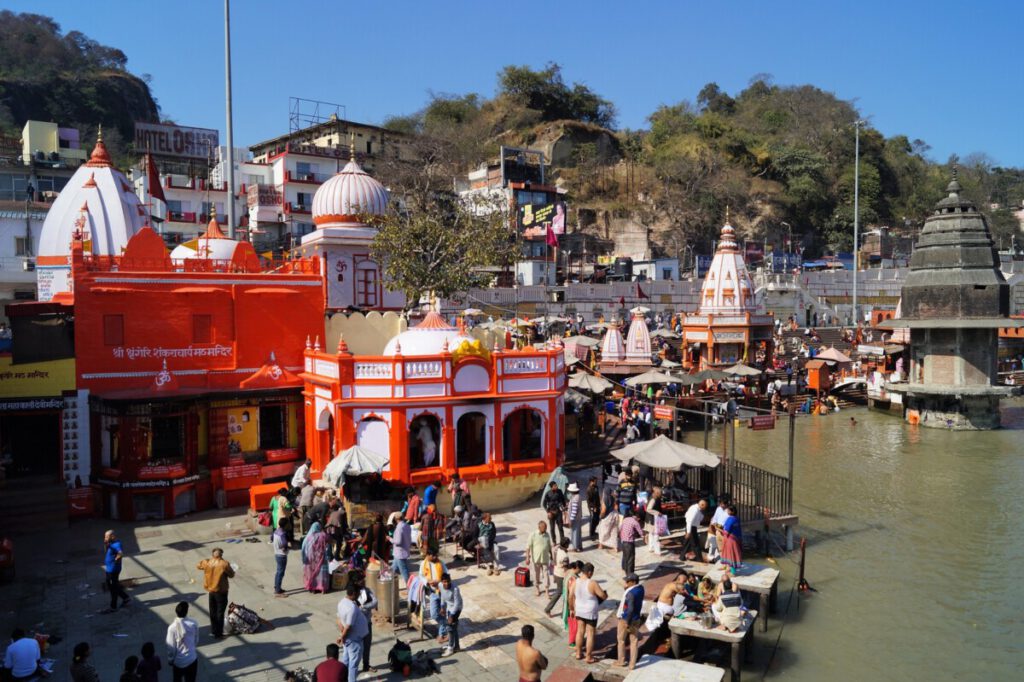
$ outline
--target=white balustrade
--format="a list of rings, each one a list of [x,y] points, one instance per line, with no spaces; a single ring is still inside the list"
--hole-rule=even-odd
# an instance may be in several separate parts
[[[391,379],[393,376],[393,368],[391,363],[373,362],[357,362],[354,366],[354,375],[355,379]]]

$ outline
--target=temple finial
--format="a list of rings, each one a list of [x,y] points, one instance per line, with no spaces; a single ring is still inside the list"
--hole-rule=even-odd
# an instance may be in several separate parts
[[[356,145],[355,138],[356,136],[354,131],[350,129],[350,135],[349,133],[350,141],[350,159],[354,161],[356,160]]]
[[[726,221],[725,219],[726,224],[730,224],[730,207],[727,203],[726,210]]]
[[[98,127],[97,137],[97,141],[98,143],[103,142],[102,125],[103,124],[99,124]]]

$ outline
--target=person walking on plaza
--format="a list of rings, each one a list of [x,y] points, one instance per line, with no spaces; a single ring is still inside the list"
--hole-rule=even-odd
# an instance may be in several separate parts
[[[316,592],[326,594],[330,586],[329,563],[331,559],[331,551],[328,536],[323,530],[319,522],[313,522],[301,546],[304,585],[306,590],[312,593]]]
[[[348,535],[348,523],[347,514],[343,505],[339,499],[334,498],[329,502],[329,507],[326,530],[331,541],[332,545],[333,558],[337,561],[340,561],[346,553],[346,543]]]
[[[429,599],[429,614],[431,619],[437,621],[439,617],[440,607],[439,587],[442,576],[447,572],[445,565],[437,558],[437,549],[428,549],[425,558],[420,567],[420,575],[426,584],[423,590],[423,599]]]
[[[580,578],[576,582],[575,590],[574,609],[578,625],[576,637],[576,660],[583,660],[584,642],[586,643],[586,664],[592,664],[596,662],[592,655],[596,637],[596,628],[600,603],[607,599],[607,594],[597,581],[593,579],[594,567],[592,563],[587,563],[583,566]]]
[[[598,523],[601,517],[601,492],[597,477],[590,477],[586,491],[586,498],[589,517],[589,540],[594,541],[598,540],[597,529]]]
[[[538,649],[533,646],[533,642],[535,635],[534,626],[526,625],[521,628],[521,636],[516,645],[516,658],[519,675],[519,682],[540,682],[542,673],[548,666],[548,660]]]
[[[621,567],[625,575],[635,572],[635,558],[636,542],[643,539],[643,528],[642,523],[643,511],[636,511],[624,517],[619,528],[619,537],[622,549]]]
[[[571,545],[574,552],[582,552],[583,501],[577,484],[574,482],[569,484],[567,490],[570,495],[567,506],[568,519],[570,528]]]
[[[232,567],[223,557],[223,551],[219,548],[213,548],[212,557],[201,561],[196,565],[198,569],[204,571],[204,588],[208,593],[209,613],[211,621],[211,632],[214,638],[224,637],[223,628],[228,601],[229,579],[234,577],[235,573]]]
[[[536,592],[537,596],[541,596],[541,584],[543,583],[545,596],[550,586],[548,571],[548,567],[552,560],[552,541],[547,532],[547,527],[544,521],[540,521],[536,531],[532,532],[528,538],[525,554],[525,562],[528,567],[533,566]]]
[[[566,502],[564,494],[558,487],[557,482],[551,481],[549,485],[549,489],[545,493],[542,499],[542,505],[547,515],[547,526],[550,533],[552,545],[556,544],[564,535],[562,517]]]
[[[292,517],[292,507],[287,495],[288,490],[283,487],[278,490],[278,494],[271,500],[270,507],[272,523],[274,528],[280,527],[284,528],[290,545],[294,544],[294,527]]]
[[[362,672],[377,672],[377,669],[370,666],[371,647],[373,632],[373,612],[378,608],[378,601],[376,595],[365,585],[365,577],[360,576],[357,580],[357,586],[359,587],[358,604],[365,618],[367,627],[367,633],[363,640],[362,659]]]
[[[326,646],[326,658],[316,666],[313,672],[314,682],[345,682],[348,677],[346,667],[339,660],[340,649],[336,643],[331,643]]]
[[[618,513],[622,518],[630,515],[636,502],[637,490],[630,473],[625,472],[624,478],[618,487],[617,494]]]
[[[274,584],[274,592],[275,596],[284,596],[285,593],[282,587],[282,583],[287,564],[288,553],[289,545],[287,535],[284,529],[284,522],[282,521],[279,526],[272,535],[271,542],[273,548],[276,565]]]
[[[424,511],[432,505],[436,507],[436,499],[442,482],[438,480],[431,483],[425,488],[421,505],[421,511]]]
[[[655,486],[652,491],[651,496],[646,506],[646,513],[650,519],[650,524],[648,530],[648,550],[655,555],[662,555],[660,542],[659,529],[659,524],[664,524],[665,520],[658,520],[662,513],[662,487]]]
[[[401,581],[400,587],[405,588],[408,583],[410,571],[409,564],[411,545],[411,527],[404,517],[399,517],[390,540],[392,544],[392,552],[393,556],[392,565],[393,572],[401,575]]]
[[[598,526],[598,549],[605,548],[616,552],[618,545],[620,519],[617,509],[617,495],[616,488],[610,484],[606,484],[602,495],[601,506],[601,513],[602,517]]]
[[[545,608],[545,615],[552,616],[551,611],[563,595],[564,589],[564,583],[570,562],[568,550],[569,543],[567,539],[563,538],[559,546],[555,548],[553,559],[553,571],[555,586],[555,591]]]
[[[198,658],[197,654],[198,642],[198,626],[195,621],[187,617],[189,606],[187,602],[181,601],[175,607],[176,618],[168,628],[166,636],[167,656],[172,673],[172,682],[195,682],[197,678]]]
[[[438,620],[442,642],[448,642],[442,654],[446,657],[460,651],[458,626],[459,618],[463,609],[463,604],[460,589],[452,583],[449,573],[443,573],[440,588],[440,598],[442,611]]]
[[[687,510],[685,514],[685,525],[684,544],[682,550],[682,557],[684,560],[689,559],[699,562],[703,560],[702,551],[699,540],[699,528],[704,516],[704,512],[707,508],[707,502],[702,499],[691,505]]]
[[[484,513],[478,525],[478,545],[481,552],[489,553],[490,557],[490,564],[488,570],[488,575],[496,574],[500,574],[500,549],[497,543],[496,525],[493,522],[491,513]]]
[[[91,654],[91,648],[89,644],[85,642],[81,642],[76,644],[73,650],[73,657],[70,669],[70,677],[73,682],[99,682],[99,677],[95,668],[88,660]]]
[[[132,601],[121,585],[119,580],[122,568],[123,550],[121,542],[117,539],[114,530],[107,530],[104,535],[104,541],[105,557],[104,562],[106,586],[110,596],[110,606],[102,612],[107,613],[114,612],[118,606],[117,601],[120,597],[122,608]]]
[[[137,656],[133,655],[125,658],[123,670],[119,679],[119,682],[141,682],[141,678],[137,671],[139,660]]]
[[[727,564],[734,575],[742,562],[742,530],[741,523],[734,506],[729,506],[726,520],[718,534],[721,539],[721,546],[720,550],[723,563]]]
[[[347,668],[349,682],[356,682],[360,669],[362,658],[363,644],[368,633],[368,625],[364,614],[358,603],[360,589],[354,582],[349,584],[346,593],[346,597],[340,600],[337,611],[337,624],[340,632],[337,642],[343,646],[343,662]]]
[[[634,573],[630,573],[625,578],[625,589],[617,611],[617,660],[616,665],[620,667],[626,665],[625,656],[625,648],[629,647],[629,659],[628,670],[634,670],[637,662],[639,640],[638,631],[643,621],[641,615],[644,599],[644,589],[639,583],[639,577]]]

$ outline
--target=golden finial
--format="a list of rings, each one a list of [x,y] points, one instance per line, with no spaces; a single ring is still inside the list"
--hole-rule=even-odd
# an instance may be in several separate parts
[[[726,210],[726,221],[725,219],[726,224],[730,224],[730,207],[727,203]]]
[[[351,129],[349,134],[350,140],[350,159],[354,161],[356,160],[356,151],[355,132]]]
[[[99,124],[98,127],[97,139],[97,143],[101,143],[103,141],[102,128],[102,124]]]

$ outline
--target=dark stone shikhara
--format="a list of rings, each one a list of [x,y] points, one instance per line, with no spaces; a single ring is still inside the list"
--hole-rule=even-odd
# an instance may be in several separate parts
[[[997,380],[998,328],[1012,325],[1009,319],[1009,287],[999,267],[999,259],[985,218],[970,201],[960,195],[961,187],[955,175],[947,188],[948,196],[937,203],[934,213],[926,221],[910,263],[910,271],[902,287],[901,318],[892,325],[909,327],[911,343],[910,369],[907,383],[890,385],[891,390],[905,394],[906,417],[925,426],[958,430],[992,429],[1000,426],[999,399],[1011,392],[1009,388],[995,385]]]

